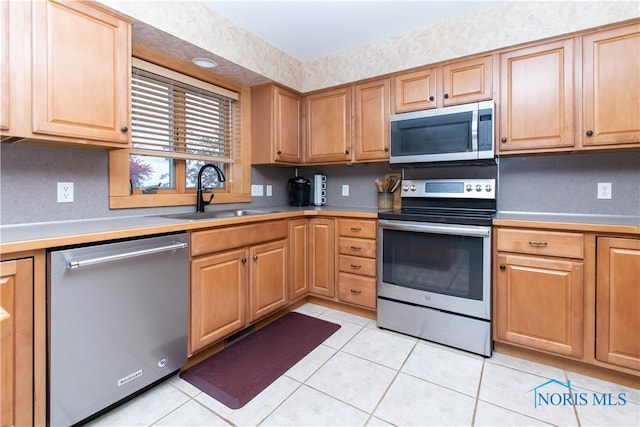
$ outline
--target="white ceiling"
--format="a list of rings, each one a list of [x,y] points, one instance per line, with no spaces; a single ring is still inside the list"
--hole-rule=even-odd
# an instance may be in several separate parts
[[[307,0],[287,1],[212,0],[204,2],[208,7],[301,62],[307,62],[359,46],[378,41],[416,29],[499,5],[505,1],[479,1],[474,0],[458,1],[415,0],[411,1],[380,0],[376,1],[344,0],[321,1]]]

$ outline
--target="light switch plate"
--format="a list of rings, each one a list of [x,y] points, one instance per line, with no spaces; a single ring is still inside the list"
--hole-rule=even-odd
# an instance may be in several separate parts
[[[349,196],[349,185],[342,185],[342,196]]]
[[[263,196],[263,185],[251,185],[251,195],[254,196]]]
[[[266,195],[267,197],[271,197],[272,195],[272,185],[266,185]]]

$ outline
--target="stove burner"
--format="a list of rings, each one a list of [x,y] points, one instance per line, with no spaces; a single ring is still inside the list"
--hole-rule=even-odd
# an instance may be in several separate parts
[[[491,209],[469,209],[431,208],[402,208],[378,213],[378,218],[392,220],[412,221],[455,224],[468,225],[476,225],[487,226],[491,225],[492,220],[495,215],[495,210]]]

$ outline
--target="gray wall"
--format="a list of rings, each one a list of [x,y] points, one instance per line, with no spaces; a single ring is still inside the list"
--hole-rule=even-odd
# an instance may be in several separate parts
[[[148,215],[162,213],[185,212],[193,210],[192,206],[110,210],[108,203],[108,156],[106,152],[78,150],[2,143],[0,147],[0,225],[135,215]],[[307,167],[299,169],[299,174],[312,180],[315,172],[324,173],[328,176],[328,206],[355,206],[376,207],[377,195],[373,182],[375,178],[383,176],[389,165],[373,165],[337,166],[313,168]],[[281,206],[287,204],[287,180],[295,175],[295,168],[267,166],[252,167],[252,184],[273,185],[273,197],[254,197],[250,204],[223,205],[219,208]],[[74,182],[74,203],[57,203],[57,182]],[[341,184],[350,184],[350,197],[340,197]]]
[[[500,158],[499,166],[498,208],[502,211],[607,215],[640,215],[640,150],[608,153],[590,153]],[[598,182],[612,182],[612,200],[599,200],[596,196]]]

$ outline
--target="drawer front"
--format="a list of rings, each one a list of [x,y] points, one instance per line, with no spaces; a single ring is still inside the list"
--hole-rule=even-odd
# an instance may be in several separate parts
[[[368,308],[376,309],[376,282],[374,278],[355,275],[350,273],[340,272],[338,278],[338,296],[339,300],[359,305]]]
[[[339,255],[339,270],[343,272],[347,272],[355,274],[368,276],[372,277],[376,277],[376,259],[370,258],[357,257],[346,255]]]
[[[377,222],[374,220],[348,219],[339,219],[339,236],[366,238],[376,239],[376,226]]]
[[[339,253],[341,254],[372,258],[376,258],[376,244],[375,240],[344,237],[339,237]]]
[[[280,221],[271,221],[242,225],[224,227],[203,231],[194,232],[191,236],[191,255],[195,256],[239,247],[248,246],[273,240],[286,239],[288,234],[288,223],[285,219]]]
[[[557,232],[513,229],[497,229],[497,247],[498,251],[563,257],[580,259],[584,258],[584,235],[580,233]]]

